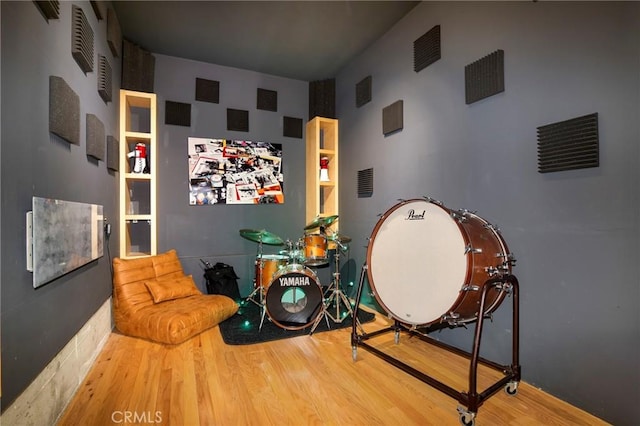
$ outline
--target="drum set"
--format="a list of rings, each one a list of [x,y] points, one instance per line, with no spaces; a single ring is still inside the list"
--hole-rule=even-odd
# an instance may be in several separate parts
[[[317,217],[304,227],[304,235],[296,240],[285,240],[267,230],[241,229],[239,232],[242,237],[254,242],[258,243],[255,261],[255,271],[254,288],[246,300],[259,306],[261,310],[260,331],[266,318],[283,329],[298,330],[311,326],[311,335],[324,317],[329,328],[329,318],[339,324],[349,315],[354,314],[349,300],[342,289],[340,275],[340,257],[348,248],[351,238],[333,232],[330,228],[339,217],[335,215],[323,217]],[[324,291],[316,273],[312,268],[328,266],[331,259],[329,251],[334,249],[332,281]],[[264,245],[286,247],[275,254],[264,254]]]

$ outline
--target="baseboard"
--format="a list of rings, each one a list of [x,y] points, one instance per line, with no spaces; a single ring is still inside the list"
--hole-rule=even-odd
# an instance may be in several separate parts
[[[95,360],[105,344],[113,328],[112,315],[112,301],[110,297],[96,312],[81,329],[45,368],[24,392],[5,411],[0,417],[0,424],[13,425],[51,425],[55,424],[64,411],[92,366]]]

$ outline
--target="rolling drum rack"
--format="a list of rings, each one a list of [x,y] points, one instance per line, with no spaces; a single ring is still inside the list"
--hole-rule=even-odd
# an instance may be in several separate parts
[[[357,347],[360,346],[382,359],[427,384],[455,399],[467,408],[459,406],[457,410],[461,424],[468,426],[473,426],[478,409],[484,401],[504,387],[505,392],[513,397],[517,392],[517,388],[521,378],[521,368],[519,362],[519,284],[517,278],[513,275],[509,274],[487,280],[482,287],[478,310],[484,314],[478,316],[475,328],[472,352],[468,352],[429,337],[428,333],[440,329],[459,325],[445,322],[426,327],[424,332],[417,331],[416,327],[410,327],[396,320],[392,326],[369,333],[358,334],[356,321],[361,299],[365,275],[368,267],[365,263],[362,268],[354,307],[351,340],[353,361],[357,356]],[[470,360],[467,392],[458,391],[444,383],[414,368],[367,343],[367,340],[388,332],[395,332],[394,343],[399,344],[400,332],[404,332],[427,343],[446,350]],[[490,317],[485,311],[485,303],[489,289],[501,289],[512,295],[513,308],[512,313],[512,365],[502,365],[479,356],[482,333],[485,319]],[[479,364],[492,368],[503,373],[504,377],[478,393],[477,386],[477,373]]]

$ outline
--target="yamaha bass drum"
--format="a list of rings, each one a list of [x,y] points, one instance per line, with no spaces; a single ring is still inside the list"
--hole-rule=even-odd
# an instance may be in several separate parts
[[[316,275],[311,269],[299,264],[292,264],[278,270],[267,290],[265,303],[267,316],[277,325],[282,328],[292,330],[303,329],[313,324],[323,310],[323,295],[321,286]]]
[[[428,326],[444,323],[451,327],[477,320],[482,288],[487,280],[510,273],[513,260],[505,242],[496,228],[474,213],[464,210],[452,211],[436,201],[427,199],[412,199],[399,203],[390,209],[379,219],[371,235],[367,251],[368,279],[376,300],[389,315],[402,323],[420,326]],[[506,293],[500,286],[489,290],[485,303],[485,316],[498,308]]]

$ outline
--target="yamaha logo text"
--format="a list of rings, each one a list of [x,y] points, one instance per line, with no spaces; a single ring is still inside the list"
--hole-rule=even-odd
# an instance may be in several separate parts
[[[420,213],[416,213],[414,209],[410,209],[412,210],[409,210],[406,220],[424,220],[426,210],[424,210]]]
[[[279,278],[280,287],[281,286],[309,286],[310,282],[309,277],[305,276],[296,276],[294,277],[283,277]]]

